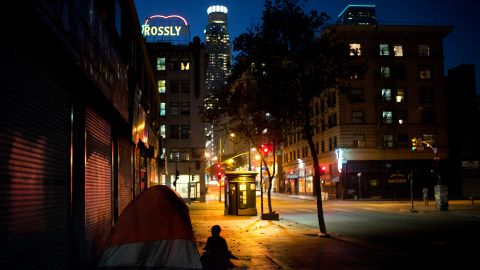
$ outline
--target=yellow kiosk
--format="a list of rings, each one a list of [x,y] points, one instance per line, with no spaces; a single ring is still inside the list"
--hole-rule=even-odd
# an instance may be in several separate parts
[[[228,195],[225,201],[225,212],[231,215],[244,215],[257,216],[256,201],[256,183],[255,178],[258,172],[246,171],[232,171],[224,173],[226,177],[225,190],[225,194],[229,194]]]

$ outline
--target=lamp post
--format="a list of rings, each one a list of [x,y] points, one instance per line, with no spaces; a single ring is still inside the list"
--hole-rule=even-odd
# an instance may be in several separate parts
[[[411,193],[410,191],[411,195],[411,207],[410,212],[417,212],[417,210],[415,210],[413,200],[413,169],[411,169],[410,178],[410,185]]]
[[[361,198],[361,179],[362,173],[360,172],[358,172],[357,175],[359,179],[359,201]]]

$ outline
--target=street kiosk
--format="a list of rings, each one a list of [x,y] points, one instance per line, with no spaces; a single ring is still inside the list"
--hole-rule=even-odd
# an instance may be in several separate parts
[[[225,211],[228,215],[251,216],[257,216],[256,201],[256,183],[255,178],[258,172],[246,171],[232,171],[224,173],[226,177],[225,190],[225,194],[228,194],[227,199],[225,202]]]

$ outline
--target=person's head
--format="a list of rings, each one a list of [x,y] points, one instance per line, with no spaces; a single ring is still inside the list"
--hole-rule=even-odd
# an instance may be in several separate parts
[[[221,229],[219,225],[213,225],[211,229],[212,235],[219,235],[221,231]]]

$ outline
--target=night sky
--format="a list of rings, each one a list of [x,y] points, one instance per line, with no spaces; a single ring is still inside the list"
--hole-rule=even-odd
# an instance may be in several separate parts
[[[480,2],[476,0],[383,0],[357,1],[335,0],[310,0],[305,9],[306,11],[315,9],[321,12],[326,12],[331,18],[331,23],[335,22],[338,15],[348,4],[376,4],[376,13],[378,24],[401,24],[428,23],[442,25],[452,25],[455,29],[444,39],[445,73],[449,69],[461,64],[474,64],[476,71],[477,94],[480,94],[480,42]],[[203,29],[207,24],[207,8],[211,5],[225,5],[228,9],[228,27],[232,41],[236,37],[261,18],[264,0],[173,0],[169,1],[155,0],[134,0],[141,23],[148,17],[155,14],[166,15],[176,14],[185,18],[190,26],[190,32],[191,40],[194,36],[198,36],[204,41]]]

